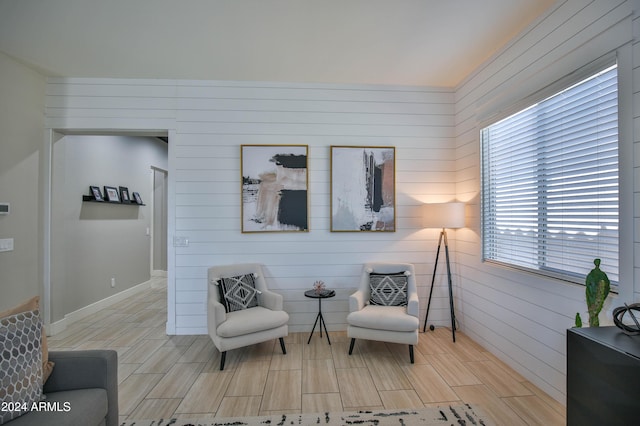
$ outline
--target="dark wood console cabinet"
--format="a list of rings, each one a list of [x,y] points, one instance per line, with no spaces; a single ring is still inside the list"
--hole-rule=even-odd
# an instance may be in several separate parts
[[[599,425],[625,425],[640,424],[640,336],[628,336],[615,326],[607,327],[569,329],[567,335],[567,425]]]

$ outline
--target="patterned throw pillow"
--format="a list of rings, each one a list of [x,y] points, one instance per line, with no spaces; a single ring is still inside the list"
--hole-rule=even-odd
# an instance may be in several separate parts
[[[255,287],[255,279],[253,273],[239,276],[218,279],[218,286],[220,294],[220,301],[225,307],[226,312],[233,312],[258,306],[257,296],[258,292]]]
[[[39,296],[35,296],[19,305],[0,313],[0,318],[7,317],[18,313],[36,310],[40,310],[39,303]],[[41,347],[42,351],[43,373],[43,383],[47,383],[46,382],[52,372],[54,365],[54,363],[48,360],[48,348],[47,337],[44,328],[41,329],[42,337]]]
[[[407,306],[407,293],[408,277],[403,271],[396,273],[385,274],[379,273],[370,273],[370,287],[371,291],[370,300],[370,305],[395,306]]]
[[[33,403],[42,401],[42,366],[41,333],[42,327],[38,310],[20,313],[0,318],[0,400],[10,405],[11,409],[0,411],[0,424],[7,422],[29,411]]]

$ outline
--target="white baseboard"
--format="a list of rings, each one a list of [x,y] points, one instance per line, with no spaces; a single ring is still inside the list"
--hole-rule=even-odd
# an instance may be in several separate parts
[[[72,324],[114,304],[127,299],[128,298],[149,288],[151,284],[151,281],[147,281],[140,284],[96,302],[65,315],[63,319],[50,324],[47,328],[47,336],[53,336],[63,331]]]
[[[167,271],[161,270],[152,270],[151,275],[152,278],[157,277],[166,278],[167,276]]]

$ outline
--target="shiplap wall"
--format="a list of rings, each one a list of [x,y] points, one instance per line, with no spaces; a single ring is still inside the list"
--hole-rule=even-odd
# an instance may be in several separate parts
[[[421,203],[451,201],[455,196],[454,90],[407,87],[352,86],[205,81],[87,79],[51,78],[47,87],[47,127],[80,131],[100,130],[141,131],[158,129],[169,131],[169,211],[168,332],[179,334],[206,334],[207,267],[214,265],[244,262],[263,263],[269,287],[284,295],[292,331],[310,331],[317,312],[317,302],[302,295],[318,279],[337,290],[337,297],[324,301],[323,310],[329,330],[345,329],[349,295],[357,284],[363,263],[371,261],[399,261],[415,263],[424,314],[439,231],[421,229]],[[309,146],[309,233],[240,233],[240,144],[304,144]],[[396,146],[396,233],[331,233],[329,229],[330,187],[330,166],[329,149],[331,145]],[[429,323],[446,325],[449,320],[443,265],[440,266]],[[185,237],[189,242],[188,247],[172,247],[173,237]]]
[[[633,158],[634,171],[633,182],[634,197],[633,204],[633,214],[634,222],[633,226],[634,248],[632,252],[634,256],[634,289],[633,302],[640,302],[640,260],[640,0],[634,1],[633,45],[632,49],[633,65],[633,103],[634,107],[633,112],[633,139],[634,143]]]
[[[515,103],[607,53],[618,50],[620,54],[621,122],[621,225],[621,294],[610,296],[601,318],[602,323],[611,323],[610,308],[638,299],[638,287],[634,296],[633,257],[633,243],[630,239],[633,213],[630,204],[631,186],[637,193],[640,180],[634,177],[629,159],[632,155],[632,122],[627,119],[633,106],[629,99],[632,68],[630,57],[633,20],[633,2],[613,1],[601,2],[569,1],[559,2],[552,11],[533,25],[472,75],[457,89],[456,98],[457,111],[456,122],[458,198],[470,203],[467,209],[469,228],[457,232],[457,243],[461,281],[459,287],[458,300],[465,332],[558,400],[564,402],[566,389],[566,329],[573,325],[575,312],[581,312],[586,319],[584,287],[501,268],[482,263],[480,217],[480,152],[479,129],[493,116],[498,116]],[[639,64],[637,45],[635,51],[636,68]],[[639,241],[638,222],[636,218],[636,241]],[[636,167],[640,163],[636,148]],[[636,206],[640,206],[640,200],[636,194]],[[640,258],[635,261],[637,274]],[[586,264],[585,275],[591,266]]]

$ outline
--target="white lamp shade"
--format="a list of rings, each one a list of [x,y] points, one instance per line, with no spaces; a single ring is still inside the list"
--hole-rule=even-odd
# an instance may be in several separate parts
[[[425,204],[424,207],[423,226],[426,228],[451,228],[449,229],[461,228],[465,226],[465,204],[460,202],[452,202],[448,203],[443,203]]]

